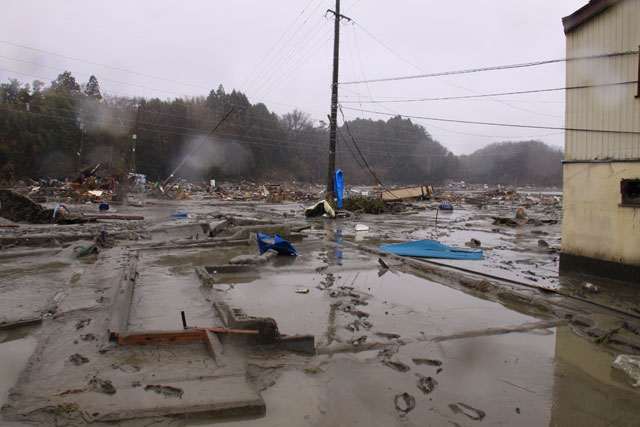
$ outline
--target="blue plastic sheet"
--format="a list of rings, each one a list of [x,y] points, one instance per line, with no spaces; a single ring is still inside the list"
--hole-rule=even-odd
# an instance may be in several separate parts
[[[344,187],[343,172],[340,168],[334,172],[334,194],[337,200],[336,203],[337,207],[343,207],[343,191]]]
[[[299,254],[295,249],[291,244],[291,243],[276,234],[274,238],[272,238],[268,235],[257,232],[257,237],[259,250],[261,254],[270,249],[273,249],[281,255],[291,255],[296,256]],[[274,243],[271,243],[264,241],[266,239],[273,240]]]
[[[404,256],[431,258],[463,260],[484,260],[482,251],[468,251],[447,246],[433,240],[422,240],[418,241],[383,246],[379,247],[378,250]]]

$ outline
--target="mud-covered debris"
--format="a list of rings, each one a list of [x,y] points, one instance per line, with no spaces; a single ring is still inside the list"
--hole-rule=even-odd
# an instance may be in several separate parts
[[[297,288],[296,290],[295,288],[295,293],[302,294],[308,294],[309,292],[309,288]]]
[[[404,392],[404,393],[396,395],[394,399],[394,403],[397,410],[405,414],[409,412],[414,409],[416,404],[415,399],[410,393]]]
[[[476,289],[480,291],[485,292],[490,288],[492,284],[489,281],[485,280],[482,280],[478,281],[475,287]]]
[[[413,358],[412,361],[417,365],[442,366],[442,362],[441,361],[436,359],[420,358]]]
[[[422,391],[425,395],[430,393],[437,387],[438,383],[436,380],[431,377],[426,377],[417,373],[415,375],[418,377],[417,388]]]
[[[91,386],[92,390],[98,392],[106,394],[111,395],[116,393],[116,389],[113,385],[110,380],[103,380],[95,376],[89,381],[89,385]]]
[[[382,268],[386,269],[390,269],[388,265],[380,258],[378,258],[378,262]]]
[[[402,336],[401,335],[393,333],[377,332],[374,334],[383,338],[391,340],[392,339],[398,339]]]
[[[182,388],[170,386],[156,385],[150,384],[144,387],[144,391],[152,391],[158,394],[160,394],[166,397],[176,397],[181,398],[184,392]]]
[[[383,361],[383,365],[384,364],[392,369],[393,369],[399,372],[406,372],[410,370],[409,366],[401,362],[388,360]]]
[[[453,403],[448,405],[454,414],[463,414],[469,418],[476,421],[480,421],[484,419],[486,415],[484,411],[472,407],[464,403],[459,402],[457,403]]]
[[[612,367],[617,369],[625,373],[628,377],[631,385],[635,388],[640,388],[640,356],[634,355],[619,355],[612,364]]]
[[[549,248],[549,244],[544,240],[541,239],[537,241],[539,249],[540,248],[544,248],[543,249]]]
[[[581,286],[582,289],[588,292],[593,293],[599,293],[599,288],[595,285],[593,283],[587,282],[583,282]]]
[[[479,239],[471,238],[470,241],[465,243],[465,245],[470,246],[468,247],[476,248],[481,246],[481,241],[477,240]]]
[[[70,356],[69,361],[75,365],[79,365],[84,364],[89,362],[89,359],[78,353],[77,353]]]
[[[67,403],[62,403],[57,405],[56,408],[56,413],[60,415],[65,414],[70,414],[79,410],[79,405],[75,403],[65,402]]]

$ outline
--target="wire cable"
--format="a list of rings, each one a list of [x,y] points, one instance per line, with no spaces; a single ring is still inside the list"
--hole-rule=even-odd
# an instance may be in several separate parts
[[[465,74],[491,71],[515,69],[531,67],[556,63],[595,59],[608,58],[631,55],[637,55],[640,51],[626,51],[622,52],[609,53],[579,57],[563,58],[539,61],[533,62],[485,67],[461,70],[448,71],[415,75],[401,76],[375,79],[356,81],[341,82],[340,85],[345,85],[367,83],[373,83],[415,79]]]

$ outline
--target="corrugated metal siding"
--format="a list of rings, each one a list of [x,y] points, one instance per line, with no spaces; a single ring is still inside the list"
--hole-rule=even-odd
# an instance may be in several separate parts
[[[635,98],[637,91],[637,84],[570,90],[566,94],[566,128],[620,130],[640,132],[640,99]],[[627,51],[637,51],[640,44],[640,0],[626,0],[618,3],[567,34],[567,57],[575,57]],[[565,141],[565,160],[621,159],[640,158],[640,135],[609,134],[600,132],[567,131]],[[567,62],[567,86],[593,85],[638,80],[638,54],[619,57]]]

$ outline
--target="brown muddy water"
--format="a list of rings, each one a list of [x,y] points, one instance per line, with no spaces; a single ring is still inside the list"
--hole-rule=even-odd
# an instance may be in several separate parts
[[[225,248],[202,248],[141,250],[128,328],[138,330],[181,330],[180,311],[185,310],[190,325],[219,326],[211,301],[219,298],[251,315],[273,317],[283,334],[314,334],[318,354],[313,356],[248,348],[246,377],[262,392],[268,410],[263,418],[224,420],[158,418],[160,425],[297,426],[441,426],[499,425],[538,426],[640,426],[640,392],[629,385],[628,380],[610,367],[617,351],[577,336],[568,326],[548,327],[543,323],[554,319],[533,317],[530,309],[515,302],[506,307],[480,292],[464,292],[429,279],[418,271],[390,263],[392,271],[380,269],[377,256],[343,243],[356,242],[373,248],[388,243],[434,237],[445,244],[465,248],[471,237],[481,241],[484,262],[441,261],[449,264],[526,282],[576,290],[582,282],[558,277],[555,250],[560,244],[560,224],[511,228],[492,226],[492,216],[513,216],[514,206],[502,206],[490,211],[462,208],[447,216],[439,216],[436,230],[434,206],[427,205],[408,215],[361,216],[352,220],[307,220],[312,228],[303,232],[304,239],[293,242],[300,255],[296,258],[279,258],[250,277],[226,275],[211,289],[203,288],[194,267],[224,265],[235,256],[257,253],[254,245]],[[111,367],[118,356],[132,361],[144,354],[148,363],[136,362],[142,374],[154,377],[156,369],[179,372],[187,359],[190,376],[202,375],[201,366],[215,366],[202,346],[191,356],[175,356],[171,347],[154,346],[118,348],[100,340],[107,327],[98,321],[108,320],[110,291],[117,285],[128,253],[122,248],[106,249],[94,263],[76,260],[68,246],[55,256],[32,257],[3,262],[1,312],[18,318],[40,313],[54,301],[66,316],[28,331],[0,332],[0,395],[3,404],[12,385],[26,382],[19,377],[34,351],[47,350],[34,359],[33,383],[43,380],[39,373],[58,375],[62,364],[75,375],[75,384],[85,385],[92,364],[125,383],[129,374]],[[192,201],[174,205],[168,202],[149,216],[167,222],[171,212],[186,212],[204,221],[215,206]],[[291,204],[233,206],[229,203],[220,210],[259,216],[265,209],[276,219],[298,207]],[[596,297],[610,305],[633,304],[639,296],[612,283]],[[193,238],[199,225],[188,226],[153,234],[152,241]],[[88,326],[99,341],[73,343],[76,336],[88,336],[75,322],[85,318],[95,320]],[[533,218],[558,219],[560,210],[534,206],[526,210]],[[92,360],[84,367],[69,366],[67,352],[81,351]],[[355,233],[355,223],[368,224],[370,231]],[[147,425],[157,420],[127,421],[123,425]],[[176,368],[154,366],[151,361],[157,357],[160,364],[177,363]],[[60,302],[56,296],[67,288],[71,289]],[[110,398],[114,401],[127,390],[123,388]],[[25,395],[16,394],[16,406]],[[98,351],[99,345],[114,353]],[[60,343],[50,337],[61,334]],[[36,338],[47,345],[36,346]]]
[[[293,426],[392,425],[413,426],[438,425],[605,426],[635,426],[640,418],[640,394],[610,367],[616,355],[577,336],[567,327],[540,329],[492,335],[491,328],[514,328],[541,320],[406,272],[388,272],[380,276],[377,268],[362,268],[347,261],[356,255],[345,249],[336,264],[335,248],[317,253],[320,259],[324,255],[330,266],[325,272],[311,273],[293,270],[263,271],[261,279],[228,287],[219,284],[220,292],[229,303],[254,315],[275,317],[282,332],[287,334],[314,333],[320,355],[311,359],[306,368],[282,368],[282,374],[262,393],[267,403],[267,415],[261,419],[230,420],[220,424],[232,426]],[[406,413],[396,408],[397,397],[408,392],[415,401],[415,408]],[[373,342],[390,344],[381,349],[359,351],[358,346]],[[187,425],[210,425],[205,419]],[[297,294],[298,289],[309,289],[309,293]],[[344,344],[354,346],[345,351]],[[257,353],[255,357],[270,357]]]

